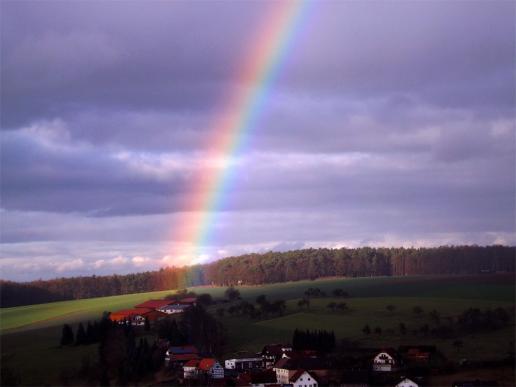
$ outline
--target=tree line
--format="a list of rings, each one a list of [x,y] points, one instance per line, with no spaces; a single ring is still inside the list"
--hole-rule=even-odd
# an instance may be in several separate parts
[[[335,349],[336,341],[335,335],[333,331],[319,330],[309,331],[311,330],[300,330],[296,329],[293,334],[292,341],[292,345],[294,350],[312,350],[324,353],[330,352]]]
[[[178,289],[199,285],[213,285],[228,286],[240,284],[252,285],[336,276],[364,277],[369,276],[446,275],[461,275],[498,272],[514,272],[516,247],[502,246],[443,246],[434,248],[376,248],[364,247],[352,249],[347,248],[331,249],[324,248],[295,250],[286,252],[269,252],[262,254],[250,254],[222,259],[212,263],[179,268],[169,267],[158,270],[126,275],[92,276],[53,279],[45,281],[39,280],[26,283],[19,283],[8,281],[0,281],[0,297],[1,307],[7,307],[64,300],[87,298],[172,289]]]

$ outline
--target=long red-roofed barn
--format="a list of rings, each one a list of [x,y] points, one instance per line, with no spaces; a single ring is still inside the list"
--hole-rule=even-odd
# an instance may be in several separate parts
[[[123,323],[128,322],[133,325],[140,326],[144,326],[146,318],[150,322],[154,322],[162,318],[166,317],[166,314],[158,311],[146,308],[136,308],[130,309],[121,310],[110,313],[109,317],[111,321],[119,323]]]

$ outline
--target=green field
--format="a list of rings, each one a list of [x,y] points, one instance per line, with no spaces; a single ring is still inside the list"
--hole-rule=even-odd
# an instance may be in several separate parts
[[[410,333],[414,329],[426,323],[431,323],[427,312],[436,309],[443,318],[456,315],[468,307],[487,308],[514,306],[514,278],[510,276],[485,276],[481,277],[447,277],[359,278],[353,279],[339,278],[256,286],[238,287],[244,299],[253,300],[260,294],[265,294],[270,299],[287,299],[287,311],[284,316],[263,320],[226,316],[221,319],[228,332],[227,354],[237,350],[259,350],[265,343],[278,342],[290,342],[293,329],[334,329],[338,339],[354,340],[366,346],[395,346],[412,343],[437,345],[449,359],[455,360],[466,357],[470,359],[495,359],[504,356],[510,341],[514,341],[514,332],[512,327],[481,335],[460,337],[465,344],[459,350],[453,346],[453,340],[432,339]],[[78,368],[83,357],[88,356],[93,360],[96,355],[96,345],[66,348],[58,348],[62,324],[98,319],[103,311],[110,311],[129,307],[151,298],[161,298],[173,291],[155,292],[0,309],[2,356],[2,365],[17,370],[22,376],[23,384],[61,383],[63,368]],[[308,309],[298,309],[297,302],[308,287],[317,287],[329,293],[336,288],[342,288],[351,294],[350,299],[313,298]],[[225,288],[218,287],[199,287],[188,289],[200,293],[210,293],[216,298],[222,298]],[[343,312],[331,312],[326,306],[330,301],[346,302],[351,310]],[[365,324],[382,327],[382,335],[366,335],[361,332]],[[404,336],[398,333],[399,322],[404,322],[410,332]],[[417,317],[412,310],[417,304],[426,312]],[[395,312],[388,312],[385,307],[390,304],[396,306]]]

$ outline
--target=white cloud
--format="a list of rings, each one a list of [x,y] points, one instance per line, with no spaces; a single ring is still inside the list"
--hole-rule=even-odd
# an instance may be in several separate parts
[[[70,261],[67,261],[57,264],[56,270],[59,272],[70,272],[84,267],[85,265],[85,261],[84,263],[83,259],[78,258]]]
[[[150,260],[148,257],[136,256],[131,259],[131,260],[134,266],[139,267],[143,266],[150,262]]]

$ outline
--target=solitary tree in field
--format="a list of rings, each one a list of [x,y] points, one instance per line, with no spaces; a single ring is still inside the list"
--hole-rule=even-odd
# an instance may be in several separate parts
[[[367,323],[362,330],[363,333],[367,335],[369,335],[371,333],[371,329]]]
[[[396,306],[392,305],[387,305],[386,308],[390,313],[392,313],[396,310]]]
[[[327,308],[331,310],[331,311],[335,311],[337,304],[334,302],[330,302],[327,306]]]
[[[338,307],[336,308],[342,311],[349,310],[349,308],[345,302],[342,302],[338,303],[336,307]]]
[[[241,298],[240,293],[238,290],[233,287],[228,287],[230,288],[226,289],[225,294],[226,298],[230,301],[234,301],[239,299]]]

